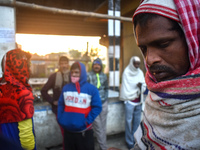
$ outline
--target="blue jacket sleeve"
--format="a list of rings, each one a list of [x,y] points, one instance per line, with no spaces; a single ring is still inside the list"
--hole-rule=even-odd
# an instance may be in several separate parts
[[[92,91],[91,104],[91,110],[86,119],[86,122],[89,124],[93,123],[93,122],[95,119],[100,113],[102,109],[101,99],[100,98],[98,90],[94,85],[93,88],[90,88],[94,90]]]

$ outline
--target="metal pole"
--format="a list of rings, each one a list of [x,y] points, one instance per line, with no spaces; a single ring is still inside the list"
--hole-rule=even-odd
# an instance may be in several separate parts
[[[58,8],[50,7],[34,4],[22,2],[17,1],[15,2],[10,1],[6,0],[2,1],[0,1],[0,6],[4,6],[17,7],[21,7],[33,9],[40,10],[53,13],[64,14],[74,15],[81,16],[94,17],[96,18],[111,19],[130,22],[132,21],[132,18],[126,17],[112,16],[104,14],[89,12],[74,10],[62,9]]]
[[[115,92],[115,69],[116,71],[115,62],[115,20],[113,23],[113,34],[114,32],[113,39],[113,89]],[[114,12],[113,16],[115,16],[116,15],[115,10],[115,0],[113,0],[113,5],[114,9],[113,7],[113,14]]]

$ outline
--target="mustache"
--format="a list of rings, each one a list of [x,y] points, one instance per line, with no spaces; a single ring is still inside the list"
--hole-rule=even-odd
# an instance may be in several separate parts
[[[173,69],[170,68],[170,67],[163,65],[153,65],[149,67],[149,71],[152,72],[165,72],[174,73]]]
[[[99,67],[94,67],[94,69],[99,69]]]

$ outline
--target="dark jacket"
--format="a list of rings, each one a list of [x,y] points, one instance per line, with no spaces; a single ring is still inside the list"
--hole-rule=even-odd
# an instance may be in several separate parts
[[[41,90],[41,94],[43,98],[44,99],[49,102],[52,106],[52,110],[56,115],[57,113],[57,105],[54,105],[53,103],[54,101],[58,101],[59,98],[62,90],[61,88],[55,88],[56,74],[57,73],[53,73],[53,75],[52,73],[48,79],[47,83],[45,84]],[[48,95],[48,92],[51,88],[53,91],[53,95],[52,97],[49,93]],[[62,87],[66,84],[68,83],[64,83],[63,82]]]
[[[101,86],[98,88],[100,96],[102,103],[106,101],[108,98],[108,88],[109,90],[107,77],[102,71],[102,69],[99,74],[99,75]],[[95,72],[94,71],[90,71],[87,75],[87,81],[95,86],[97,86],[97,77]],[[93,61],[97,61],[95,60],[99,61],[101,64],[101,68],[103,67],[102,64],[102,63],[101,59],[98,58]],[[94,65],[93,63],[92,66]]]

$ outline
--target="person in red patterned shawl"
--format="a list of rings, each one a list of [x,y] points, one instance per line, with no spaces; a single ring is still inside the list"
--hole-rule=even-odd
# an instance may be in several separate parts
[[[31,54],[19,49],[13,49],[15,50],[8,51],[4,57],[2,61],[2,66],[3,76],[0,80],[0,134],[8,138],[20,146],[25,149],[31,150],[36,149],[33,121],[34,108],[33,103],[34,98],[32,93],[32,89],[28,82],[29,77],[30,73],[30,62]]]

